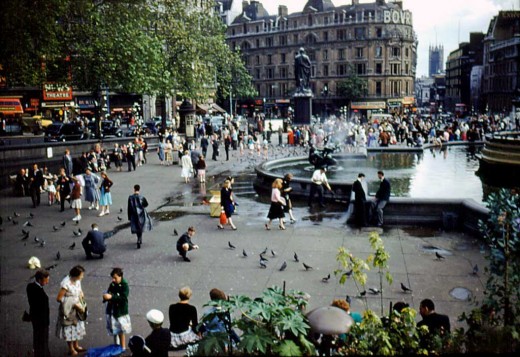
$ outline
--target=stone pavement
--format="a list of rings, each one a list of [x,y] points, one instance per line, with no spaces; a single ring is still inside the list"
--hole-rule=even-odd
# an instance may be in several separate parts
[[[121,266],[130,285],[129,307],[134,333],[147,336],[150,330],[144,316],[149,309],[156,308],[166,313],[165,327],[169,324],[167,314],[169,305],[178,301],[178,289],[187,285],[193,289],[192,302],[200,312],[209,298],[209,290],[215,286],[230,294],[259,295],[267,286],[286,284],[286,288],[305,291],[311,295],[309,309],[328,304],[335,298],[353,297],[352,311],[363,311],[364,305],[351,279],[342,287],[333,273],[329,283],[323,283],[322,278],[339,267],[335,259],[338,247],[345,246],[356,256],[365,257],[369,254],[368,229],[360,230],[345,225],[345,207],[329,207],[323,211],[315,211],[297,202],[295,208],[296,224],[287,224],[287,231],[279,230],[275,221],[270,232],[265,230],[268,197],[257,198],[252,191],[253,161],[237,157],[239,152],[232,152],[230,161],[213,162],[208,154],[207,186],[201,188],[198,183],[184,184],[179,166],[161,167],[155,153],[149,152],[149,163],[138,168],[136,172],[108,172],[115,184],[112,189],[113,203],[110,216],[98,217],[96,211],[83,210],[81,223],[76,226],[71,220],[73,212],[69,209],[60,214],[58,206],[48,207],[46,195],[42,194],[42,205],[33,210],[30,198],[15,198],[7,190],[1,191],[0,214],[3,219],[0,235],[0,350],[7,356],[27,355],[31,351],[32,335],[31,324],[22,322],[21,315],[28,307],[25,288],[34,272],[25,267],[30,256],[37,256],[45,267],[58,264],[51,272],[51,283],[46,287],[51,307],[51,351],[55,356],[66,355],[66,343],[53,336],[58,305],[55,301],[60,281],[74,265],[81,264],[87,269],[82,285],[90,310],[85,340],[81,344],[85,347],[98,347],[113,343],[105,330],[104,307],[100,297],[111,281],[109,275],[112,267]],[[389,227],[379,231],[390,257],[390,269],[395,281],[392,286],[385,285],[383,306],[386,314],[390,302],[405,301],[418,310],[419,302],[426,297],[434,300],[437,312],[450,315],[453,328],[460,326],[457,317],[474,306],[470,301],[457,299],[449,293],[456,288],[467,288],[474,298],[481,298],[485,281],[484,273],[477,276],[470,274],[475,263],[483,272],[485,264],[478,239],[460,233],[408,227]],[[233,219],[238,231],[216,229],[218,219],[209,217],[210,206],[202,204],[203,199],[210,199],[210,190],[218,190],[227,174],[238,175],[235,187],[239,203],[238,214]],[[142,193],[150,203],[149,210],[156,219],[154,230],[144,234],[142,249],[136,250],[136,237],[130,234],[126,217],[126,200],[136,183],[140,184]],[[103,260],[86,260],[80,241],[95,221],[102,231],[118,231],[107,241],[108,249]],[[194,241],[201,249],[188,253],[192,263],[183,262],[175,250],[176,236],[172,235],[175,228],[181,235],[191,224],[197,228]],[[277,252],[276,257],[269,257],[268,269],[260,269],[258,255],[266,247]],[[380,312],[380,297],[367,294],[368,307]],[[373,271],[368,274],[368,287],[378,287],[378,274]],[[15,212],[20,214],[18,225],[14,225],[5,218]],[[400,289],[400,281],[413,288],[413,293],[405,294]],[[23,228],[31,231],[29,239],[21,242]],[[35,236],[45,240],[47,244],[42,248],[33,240]],[[436,249],[447,257],[442,261],[435,260]],[[79,228],[85,233],[80,237],[74,236],[73,231]],[[284,272],[278,271],[284,260],[289,265]],[[301,262],[314,266],[313,270],[305,271]],[[300,263],[293,262],[294,251],[300,256]],[[24,221],[30,221],[34,227],[22,227]],[[228,240],[236,246],[236,250],[228,249]],[[62,256],[60,262],[54,259],[59,250]],[[73,251],[68,248],[74,241],[77,245]],[[243,248],[249,254],[247,258],[242,257]],[[52,228],[53,224],[60,228],[56,233]],[[65,228],[58,225],[65,220]],[[29,213],[36,217],[29,219]]]

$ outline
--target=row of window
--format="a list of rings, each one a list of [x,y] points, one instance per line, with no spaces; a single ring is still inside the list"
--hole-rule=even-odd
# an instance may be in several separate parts
[[[306,18],[304,17],[289,19],[280,18],[276,21],[270,20],[266,21],[262,24],[258,24],[252,25],[248,23],[243,23],[241,31],[242,34],[252,33],[258,33],[268,31],[272,31],[293,29],[297,29],[303,26],[328,25],[332,23],[332,17],[327,14],[324,16],[317,17],[310,13]],[[383,23],[383,11],[366,10],[368,11],[334,13],[333,22],[336,24],[344,23],[349,24],[357,23],[361,24],[366,22],[373,23]],[[236,25],[232,30],[232,34],[235,35],[239,29]]]
[[[381,97],[385,96],[394,97],[400,97],[410,95],[412,86],[410,81],[392,80],[388,81],[388,84],[385,89],[385,82],[380,80],[369,83],[369,90],[368,97]],[[261,97],[266,97],[287,96],[290,89],[288,83],[271,83],[263,84],[257,83],[256,86],[257,91]],[[327,82],[322,84],[322,88],[318,89],[315,83],[311,83],[311,90],[315,93],[319,93],[326,85],[329,93],[338,93],[338,82],[333,82],[332,84]]]
[[[289,74],[289,66],[278,66],[278,77],[276,77],[276,67],[272,67],[265,67],[265,77],[262,78],[262,72],[261,68],[255,68],[252,74],[254,79],[271,79],[277,78],[284,79],[288,78]],[[375,63],[375,69],[373,74],[384,75],[382,74],[391,75],[412,75],[409,71],[409,65],[405,63],[404,71],[401,73],[401,64],[391,64],[384,74],[382,64],[383,63]],[[320,75],[323,77],[328,77],[331,75],[342,76],[349,75],[349,64],[337,64],[335,73],[331,73],[329,65],[326,64],[322,66],[322,71]],[[354,63],[353,67],[355,74],[360,75],[372,74],[372,69],[367,69],[367,63]],[[312,76],[316,76],[316,66],[312,66]]]

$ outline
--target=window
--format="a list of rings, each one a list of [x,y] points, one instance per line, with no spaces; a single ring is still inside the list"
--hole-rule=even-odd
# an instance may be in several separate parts
[[[243,33],[246,34],[248,33],[247,29],[247,25],[245,22],[243,25]]]
[[[249,66],[250,64],[250,57],[248,56],[243,56],[243,59],[245,66]]]
[[[285,67],[280,67],[279,70],[279,77],[283,79],[287,78],[287,68]]]
[[[337,40],[346,40],[346,30],[344,29],[341,29],[337,30]]]
[[[347,68],[345,64],[338,64],[337,67],[337,75],[342,76],[346,75],[347,73]]]
[[[375,84],[375,92],[376,96],[381,96],[382,94],[382,83],[381,81],[377,81]]]
[[[405,65],[405,75],[408,75],[409,73],[409,65],[407,62]]]
[[[317,61],[316,60],[316,55],[315,51],[309,51],[308,53],[309,59],[313,62]]]
[[[363,27],[359,27],[355,28],[355,39],[359,40],[361,39],[365,39],[366,29]]]
[[[366,74],[366,67],[365,63],[359,63],[357,64],[356,65],[356,73],[360,75]]]
[[[328,59],[328,50],[326,49],[324,50],[323,51],[323,60],[327,61]]]
[[[328,31],[324,31],[323,34],[323,41],[328,42]]]
[[[409,55],[409,48],[407,48],[409,47],[405,48],[405,57],[407,57],[408,59]]]
[[[260,79],[260,69],[255,69],[255,77],[256,79]]]
[[[294,20],[293,23],[293,28],[297,29],[296,28],[298,27],[298,23],[297,20]]]
[[[260,65],[260,56],[258,55],[256,55],[255,65],[256,63],[256,65]]]
[[[270,65],[272,64],[272,55],[270,54],[268,55],[267,56],[267,64]]]
[[[309,14],[308,17],[307,21],[308,25],[308,26],[312,26],[313,24],[313,19],[311,14]]]
[[[235,28],[233,28],[232,30],[232,34],[234,37],[235,33]]]
[[[272,79],[274,76],[274,69],[272,68],[266,68],[266,78],[268,79]]]
[[[391,74],[394,75],[400,75],[400,64],[391,64]]]
[[[293,43],[296,44],[300,41],[299,40],[298,34],[293,34]]]
[[[307,37],[306,35],[305,42],[307,45],[311,45],[316,43],[316,37],[314,35],[310,34]]]
[[[395,57],[400,57],[400,48],[398,47],[392,47],[392,56]]]
[[[273,46],[273,38],[271,37],[267,37],[266,40],[266,45],[269,49],[270,48]]]
[[[327,77],[328,75],[329,77],[329,67],[328,65],[324,65],[323,68],[323,76]]]
[[[258,39],[256,39],[256,48],[260,48],[260,40]]]
[[[382,74],[382,63],[376,63],[376,68],[375,70],[376,74]]]
[[[283,35],[280,35],[279,38],[279,45],[283,46],[287,45],[287,36]]]
[[[256,25],[256,32],[259,33],[260,32],[260,28],[259,25]]]
[[[281,53],[281,63],[286,63],[286,55],[285,53]]]
[[[377,46],[375,49],[375,57],[377,58],[381,58],[382,56],[382,48],[381,46]]]
[[[364,49],[365,48],[360,47],[356,48],[356,58],[364,58]]]
[[[329,24],[329,17],[327,16],[325,17],[324,18],[324,24],[327,25]]]
[[[382,38],[382,28],[380,27],[376,27],[375,31],[377,39],[378,38]]]
[[[345,49],[338,49],[338,60],[344,60],[345,58]]]

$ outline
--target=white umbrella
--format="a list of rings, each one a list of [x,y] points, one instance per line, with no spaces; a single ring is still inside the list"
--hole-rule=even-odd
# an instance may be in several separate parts
[[[335,335],[345,333],[349,331],[354,322],[353,318],[345,311],[339,308],[331,306],[326,306],[324,307],[319,307],[312,310],[306,315],[312,330],[317,333],[328,335]]]

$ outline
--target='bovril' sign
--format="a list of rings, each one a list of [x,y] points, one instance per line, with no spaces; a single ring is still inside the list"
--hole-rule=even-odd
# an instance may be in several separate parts
[[[409,25],[412,26],[412,15],[410,11],[406,10],[407,11],[395,10],[385,10],[383,13],[383,22],[386,24],[390,23],[397,24]]]

